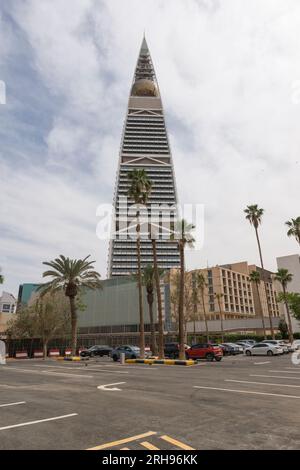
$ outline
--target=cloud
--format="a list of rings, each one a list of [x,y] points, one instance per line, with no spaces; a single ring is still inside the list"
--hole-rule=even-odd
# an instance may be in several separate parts
[[[205,203],[205,243],[201,251],[188,254],[189,267],[245,260],[259,262],[253,230],[244,218],[243,209],[248,204],[257,203],[266,210],[261,231],[266,266],[275,269],[275,257],[297,251],[297,244],[286,237],[284,222],[299,212],[299,120],[300,106],[293,98],[293,86],[300,78],[300,60],[298,50],[300,8],[298,0],[256,0],[250,1],[185,0],[128,1],[64,0],[3,0],[0,9],[0,61],[8,88],[9,103],[0,107],[1,208],[0,261],[6,281],[5,289],[16,292],[18,284],[25,281],[38,281],[42,270],[41,262],[60,253],[80,257],[91,253],[103,275],[106,271],[107,245],[96,239],[96,208],[99,203],[112,201],[121,135],[131,81],[143,32],[145,28],[165,107],[180,202]]]

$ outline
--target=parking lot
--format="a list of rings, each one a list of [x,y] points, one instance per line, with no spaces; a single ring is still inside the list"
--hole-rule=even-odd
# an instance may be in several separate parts
[[[81,363],[50,360],[9,361],[6,366],[0,366],[0,449],[161,449],[298,449],[300,445],[299,429],[300,415],[300,367],[292,364],[290,355],[276,357],[226,357],[220,362],[200,362],[197,366],[129,365],[123,366],[107,358],[95,359]]]

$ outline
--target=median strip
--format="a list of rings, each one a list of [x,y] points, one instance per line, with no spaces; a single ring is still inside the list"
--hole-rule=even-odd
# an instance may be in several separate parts
[[[178,365],[191,366],[196,364],[196,361],[192,360],[181,360],[163,359],[159,360],[153,359],[127,359],[125,362],[128,364],[146,364],[150,365],[154,364],[167,365]]]

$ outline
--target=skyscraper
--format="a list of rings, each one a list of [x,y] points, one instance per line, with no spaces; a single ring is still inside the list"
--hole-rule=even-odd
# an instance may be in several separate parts
[[[141,47],[134,75],[133,84],[131,88],[126,119],[123,131],[117,175],[117,180],[114,199],[115,214],[114,235],[110,244],[108,276],[118,276],[127,275],[137,271],[136,240],[126,234],[126,226],[129,222],[124,222],[124,217],[128,215],[126,199],[129,186],[128,173],[136,169],[144,169],[152,183],[152,188],[149,200],[147,204],[147,215],[152,217],[151,222],[143,224],[149,232],[155,224],[157,232],[157,250],[159,267],[166,269],[179,266],[179,256],[177,244],[167,239],[169,234],[163,226],[162,217],[171,213],[171,230],[176,218],[176,210],[177,198],[171,152],[166,128],[162,103],[156,76],[147,43],[144,37]],[[144,266],[153,262],[150,234],[146,235],[143,226],[141,230],[144,234],[141,239],[141,264]],[[134,201],[128,201],[130,205]],[[141,220],[143,216],[141,211]]]

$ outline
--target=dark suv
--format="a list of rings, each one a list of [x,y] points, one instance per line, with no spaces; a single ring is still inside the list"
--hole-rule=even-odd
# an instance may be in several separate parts
[[[177,359],[179,356],[179,343],[177,342],[172,342],[168,343],[165,343],[164,348],[164,352],[165,356],[173,359]],[[191,347],[185,344],[185,351],[186,351]]]
[[[88,357],[101,356],[99,357],[105,356],[109,356],[112,349],[110,346],[104,345],[97,345],[93,346],[88,349],[81,351],[80,356],[84,357]]]

